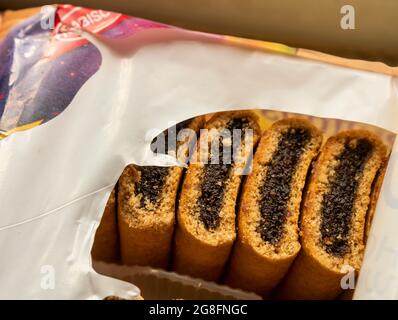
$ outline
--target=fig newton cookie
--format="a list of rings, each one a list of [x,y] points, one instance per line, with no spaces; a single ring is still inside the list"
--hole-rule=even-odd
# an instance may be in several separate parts
[[[260,134],[260,130],[257,117],[254,113],[246,111],[217,113],[205,125],[208,135],[201,134],[195,158],[201,160],[190,164],[184,180],[179,202],[173,266],[176,272],[207,280],[218,280],[223,270],[236,236],[235,227],[235,213],[243,169],[246,165]],[[224,147],[237,156],[227,163],[224,157]],[[211,163],[210,159],[214,159],[215,153],[218,153],[218,163]],[[246,136],[250,133],[252,134],[251,143],[247,142]],[[202,157],[202,149],[208,149],[209,153]],[[241,132],[238,138],[232,132]],[[230,137],[221,135],[230,132]],[[238,144],[238,148],[233,147]]]
[[[235,244],[226,279],[228,285],[263,295],[269,294],[284,276],[300,249],[298,223],[302,193],[305,183],[308,170],[312,161],[317,155],[322,142],[322,135],[320,131],[305,119],[292,118],[275,122],[262,136],[254,158],[253,169],[244,185],[238,219],[238,238]]]
[[[364,251],[365,223],[374,179],[386,156],[386,147],[377,136],[366,130],[349,130],[338,134],[328,139],[321,152],[312,174],[309,184],[308,193],[304,201],[301,230],[302,251],[292,266],[279,292],[279,297],[291,299],[335,299],[342,291],[340,283],[341,279],[346,273],[349,267],[358,272],[361,265]]]
[[[119,249],[117,224],[116,213],[116,198],[115,194],[116,186],[112,191],[108,200],[99,226],[96,232],[93,246],[92,251],[92,256],[95,260],[99,260],[107,262],[116,262],[119,258]]]
[[[124,264],[133,265],[140,265],[166,269],[168,267],[170,251],[175,222],[175,206],[178,189],[183,172],[183,167],[162,167],[129,165],[124,170],[119,180],[118,207],[118,216],[121,253],[121,259]],[[179,160],[186,161],[188,157],[191,144],[196,142],[193,136],[187,135],[185,139],[177,143],[177,152]],[[198,117],[175,127],[173,130],[179,131],[184,128],[188,128],[195,132],[199,130],[203,123],[203,117]],[[171,147],[167,144],[166,151]]]

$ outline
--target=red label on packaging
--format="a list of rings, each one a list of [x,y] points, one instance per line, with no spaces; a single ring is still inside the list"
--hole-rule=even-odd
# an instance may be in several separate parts
[[[88,42],[81,34],[81,30],[94,34],[101,33],[115,26],[128,17],[124,15],[117,13],[101,10],[90,9],[68,5],[57,5],[52,41],[48,56],[50,59],[58,56],[77,47],[87,44]]]
[[[77,41],[83,39],[79,34],[79,30],[83,30],[94,34],[102,32],[116,24],[125,17],[122,14],[101,10],[88,9],[80,7],[75,7],[68,5],[59,5],[57,8],[57,18],[54,30],[55,37],[60,40],[69,41]]]

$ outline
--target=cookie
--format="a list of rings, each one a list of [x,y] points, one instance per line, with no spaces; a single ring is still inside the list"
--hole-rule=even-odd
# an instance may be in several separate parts
[[[115,189],[113,189],[108,200],[99,226],[96,232],[93,246],[92,251],[92,255],[93,259],[108,262],[116,262],[119,258],[118,228],[116,218],[116,204]]]
[[[118,205],[118,218],[120,238],[121,258],[123,264],[149,266],[156,268],[168,268],[170,251],[175,222],[175,212],[177,192],[183,172],[183,167],[166,167],[129,165],[124,170],[119,180]],[[180,161],[186,162],[189,156],[189,149],[196,141],[196,133],[203,124],[203,118],[199,117],[172,128],[178,134],[187,127],[193,135],[185,135],[177,144],[176,152]],[[170,145],[166,145],[165,153],[171,150]],[[166,135],[165,141],[169,140]]]
[[[341,281],[351,267],[357,274],[361,265],[364,251],[365,223],[371,195],[373,181],[386,156],[386,147],[374,134],[366,130],[349,130],[338,134],[328,139],[320,154],[311,176],[307,194],[304,200],[301,229],[301,237],[302,249],[298,257],[293,264],[278,293],[278,297],[289,299],[334,299],[342,292]]]
[[[235,213],[239,189],[241,184],[242,176],[258,140],[260,133],[257,116],[253,112],[243,111],[216,113],[205,125],[206,131],[202,132],[195,156],[196,162],[190,164],[184,180],[179,202],[178,213],[178,221],[175,240],[173,268],[176,272],[207,280],[215,281],[219,279],[229,255],[236,236],[235,225]]]
[[[300,249],[298,223],[302,193],[311,162],[317,155],[322,142],[322,135],[320,131],[306,120],[294,118],[277,121],[262,136],[255,154],[252,171],[244,185],[238,219],[238,236],[227,273],[226,282],[230,286],[254,292],[261,295],[268,295],[276,286],[287,271]]]

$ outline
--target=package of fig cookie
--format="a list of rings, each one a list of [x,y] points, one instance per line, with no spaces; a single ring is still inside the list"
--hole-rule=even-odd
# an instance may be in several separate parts
[[[44,7],[35,15],[17,25],[0,43],[0,254],[0,297],[8,299],[103,299],[109,297],[128,299],[363,299],[397,299],[398,282],[394,265],[397,252],[398,195],[394,187],[398,182],[397,160],[398,70],[379,63],[350,60],[278,44],[220,35],[200,33],[113,12],[63,5]]]

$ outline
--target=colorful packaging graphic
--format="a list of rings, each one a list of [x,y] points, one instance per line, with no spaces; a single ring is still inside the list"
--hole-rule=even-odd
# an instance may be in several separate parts
[[[101,10],[95,10],[67,5],[58,5],[56,9],[54,19],[54,29],[46,29],[42,27],[44,13],[39,13],[17,26],[0,45],[0,135],[3,137],[18,129],[27,129],[48,121],[64,110],[84,83],[97,71],[101,63],[101,57],[97,49],[83,37],[75,32],[81,30],[113,38],[127,37],[141,30],[149,28],[162,28],[167,27],[162,24]]]

